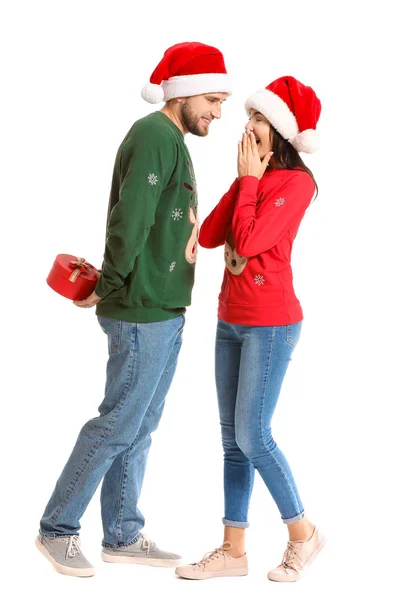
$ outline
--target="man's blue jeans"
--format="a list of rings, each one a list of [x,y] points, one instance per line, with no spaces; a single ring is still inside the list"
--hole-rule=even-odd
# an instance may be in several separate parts
[[[163,409],[165,399],[174,375],[181,346],[185,316],[181,315],[171,320],[151,323],[132,323],[98,316],[99,324],[108,337],[109,356],[104,400],[99,408],[100,415],[90,420],[83,426],[71,455],[60,476],[40,523],[40,533],[49,537],[77,534],[80,528],[80,519],[103,477],[101,496],[102,517],[104,533],[103,545],[113,547],[129,545],[139,539],[144,522],[144,518],[137,505],[142,485],[152,433],[158,426]]]
[[[255,468],[259,472],[277,505],[284,523],[291,524],[303,518],[304,511],[291,470],[283,454],[277,446],[271,434],[271,422],[286,371],[293,351],[300,337],[301,322],[283,326],[249,326],[235,325],[219,320],[216,339],[216,380],[224,457],[225,525],[243,528],[248,526],[248,511],[253,485]]]

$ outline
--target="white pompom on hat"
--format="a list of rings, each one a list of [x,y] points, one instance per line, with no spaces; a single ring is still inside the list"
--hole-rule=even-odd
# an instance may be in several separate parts
[[[299,152],[311,153],[319,149],[319,135],[316,128],[321,112],[321,103],[312,88],[304,85],[293,77],[285,76],[274,81],[265,88],[254,93],[246,100],[245,107],[248,113],[252,108],[264,115],[275,129]]]
[[[166,102],[172,98],[183,97],[215,92],[232,93],[232,86],[231,79],[227,73],[222,53],[216,48],[197,42],[184,42],[173,46],[167,49],[163,57],[150,78],[150,82],[143,87],[141,94],[146,101],[154,104],[162,101]]]
[[[143,88],[141,94],[143,98],[148,102],[154,104],[158,103],[162,101],[164,97],[164,90],[160,85],[156,84],[148,83]]]

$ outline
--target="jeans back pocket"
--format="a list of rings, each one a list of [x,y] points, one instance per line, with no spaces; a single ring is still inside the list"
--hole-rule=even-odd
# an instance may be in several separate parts
[[[108,345],[109,357],[116,353],[120,350],[121,336],[122,321],[113,318],[98,316],[98,321],[103,331],[108,337]]]

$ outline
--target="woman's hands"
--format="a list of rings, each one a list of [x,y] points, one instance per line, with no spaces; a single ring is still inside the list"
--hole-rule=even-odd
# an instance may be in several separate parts
[[[256,141],[253,131],[243,133],[242,139],[238,144],[238,174],[239,178],[248,175],[257,177],[260,180],[266,169],[273,152],[268,152],[261,162]]]

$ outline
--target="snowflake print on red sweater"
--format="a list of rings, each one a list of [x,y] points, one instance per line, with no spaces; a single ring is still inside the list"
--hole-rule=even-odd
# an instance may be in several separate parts
[[[301,321],[303,317],[302,308],[293,288],[293,275],[291,265],[291,258],[293,243],[306,210],[311,202],[316,190],[314,181],[307,172],[299,170],[276,169],[266,173],[260,180],[250,175],[236,179],[203,223],[200,234],[200,243],[207,248],[215,248],[225,244],[225,270],[218,306],[218,317],[225,322],[253,326],[277,326]]]

